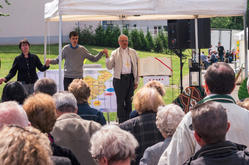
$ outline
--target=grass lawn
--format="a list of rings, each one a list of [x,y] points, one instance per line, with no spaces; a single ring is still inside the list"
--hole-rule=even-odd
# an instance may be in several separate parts
[[[179,87],[180,79],[180,62],[179,58],[175,55],[170,55],[159,53],[148,52],[142,51],[137,51],[138,54],[140,58],[149,57],[149,56],[158,57],[167,57],[171,59],[172,59],[172,63],[173,75],[170,79],[170,86],[166,87],[166,96],[164,96],[164,100],[166,104],[168,104],[172,102],[178,95],[180,91]],[[13,45],[9,46],[0,46],[0,54],[1,64],[0,73],[0,77],[5,77],[8,73],[11,67],[15,57],[20,54],[20,51],[17,45],[11,46]],[[43,53],[44,49],[43,45],[32,45],[31,48],[30,52],[34,54],[38,55],[42,62],[42,64],[44,60]],[[47,58],[56,58],[58,54],[58,45],[48,45],[47,49]],[[92,54],[96,54],[103,49],[103,47],[93,46],[85,46]],[[188,60],[184,58],[185,65],[184,63],[183,70],[183,76],[188,74]],[[102,65],[102,67],[105,67],[105,57],[102,57],[97,63]],[[110,113],[110,121],[115,120],[116,113]],[[52,65],[51,64],[50,69],[58,69],[58,65]],[[2,96],[2,91],[5,84],[3,83],[0,87],[0,93]],[[140,79],[140,84],[139,82],[138,90],[143,84],[142,79]],[[109,54],[116,48],[108,48]],[[17,77],[16,75],[11,81],[15,81]],[[91,64],[93,62],[87,61],[86,62],[87,64]],[[189,54],[189,50],[184,53]],[[64,59],[63,62],[64,64]]]

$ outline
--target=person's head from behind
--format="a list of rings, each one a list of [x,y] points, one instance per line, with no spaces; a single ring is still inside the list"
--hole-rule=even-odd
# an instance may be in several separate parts
[[[0,132],[0,164],[5,165],[52,165],[53,163],[51,159],[52,153],[50,146],[50,143],[47,137],[42,133],[38,130],[32,127],[27,127],[25,128],[13,125],[8,125],[10,126],[4,126],[2,130]]]
[[[24,39],[20,41],[19,44],[19,48],[25,56],[26,55],[29,53],[30,48],[30,44],[28,40],[26,39]]]
[[[40,93],[33,95],[26,99],[23,105],[23,107],[27,114],[28,118],[31,123],[32,126],[38,129],[44,133],[48,133],[51,132],[53,127],[56,120],[56,109],[54,99],[50,96],[46,94]]]
[[[164,102],[161,96],[157,91],[156,89],[152,88],[143,87],[138,90],[134,96],[133,101],[134,106],[137,112],[140,114],[147,112],[157,112],[157,108],[160,106],[164,105]]]
[[[66,91],[64,92],[59,92],[53,95],[54,101],[55,99],[56,110],[57,116],[59,116],[65,113],[77,113],[77,109],[78,109],[77,105],[77,101],[73,94]]]
[[[208,67],[208,68],[204,77],[205,79],[205,89],[207,94],[211,94],[209,93],[216,94],[230,94],[233,90],[235,86],[235,74],[233,70],[229,65],[229,64],[222,62],[217,62]]]
[[[49,94],[51,96],[53,96],[57,91],[57,86],[54,80],[49,78],[44,78],[37,80],[34,85],[34,92],[36,93],[40,93],[38,92]]]
[[[137,146],[138,148],[138,143],[134,136],[130,133],[121,129],[118,127],[114,125],[108,125],[104,126],[91,137],[91,147],[90,151],[92,155],[96,160],[99,165],[130,165],[130,161],[135,158],[135,150]]]
[[[172,137],[178,125],[181,121],[185,114],[182,109],[182,108],[177,105],[173,104],[168,104],[170,105],[162,106],[158,107],[158,110],[156,119],[156,123],[157,127],[161,133],[164,138],[171,137]]]
[[[226,132],[227,132],[230,126],[230,124],[227,119],[226,109],[219,103],[210,101],[205,103],[198,105],[192,109],[191,113],[192,117],[192,125],[194,129],[195,133],[194,134],[196,140],[200,146],[204,146],[207,144],[212,144],[221,142],[225,141]]]
[[[155,88],[162,97],[165,95],[165,91],[164,86],[161,82],[155,80],[151,80],[153,81],[150,81],[143,86],[150,88]]]
[[[17,125],[21,127],[26,127],[30,125],[30,123],[29,121],[26,113],[20,105],[19,105],[14,101],[9,101],[1,103],[0,104],[0,130],[3,125],[8,125],[13,124]]]
[[[79,38],[79,34],[75,31],[71,31],[69,34],[69,38],[71,43],[73,47],[76,47],[78,43]]]
[[[19,82],[17,81],[13,81],[15,82],[9,82],[4,86],[2,94],[2,102],[9,101],[16,101],[20,104],[23,104],[24,100],[26,99],[28,95],[26,90],[23,85]]]
[[[218,46],[221,46],[221,44],[222,43],[218,42]]]
[[[69,84],[68,91],[70,92],[74,95],[76,99],[78,104],[87,103],[88,101],[89,95],[90,97],[90,92],[91,92],[90,88],[86,82],[84,80],[80,79],[74,79],[70,85]]]
[[[121,48],[126,49],[128,46],[128,37],[126,35],[122,34],[121,34],[118,39],[118,42]]]

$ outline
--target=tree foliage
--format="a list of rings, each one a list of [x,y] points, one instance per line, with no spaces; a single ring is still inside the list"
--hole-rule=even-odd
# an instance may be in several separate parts
[[[235,17],[219,17],[211,18],[211,28],[226,29],[235,29],[242,30],[243,28],[243,18],[242,16],[239,16]]]
[[[0,16],[9,16],[9,14],[1,13],[0,11]],[[11,3],[10,4],[8,0],[4,0],[5,4],[10,5]],[[0,8],[3,8],[3,6],[0,2]]]

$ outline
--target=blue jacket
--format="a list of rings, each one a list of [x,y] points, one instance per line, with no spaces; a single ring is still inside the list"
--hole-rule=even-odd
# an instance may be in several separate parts
[[[92,108],[87,104],[89,103],[85,103],[81,104],[78,104],[78,112],[77,114],[82,118],[86,120],[92,120],[101,124],[101,125],[105,125],[106,123],[106,121],[103,115],[103,113],[93,108]]]

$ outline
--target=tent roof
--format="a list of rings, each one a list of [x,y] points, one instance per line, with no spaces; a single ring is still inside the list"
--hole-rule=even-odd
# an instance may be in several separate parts
[[[196,14],[200,18],[216,17],[229,16],[240,16],[245,14],[247,5],[247,0],[122,0],[58,0],[54,0],[50,2],[45,4],[45,10],[44,17],[46,21],[59,21],[59,14],[62,14],[62,21],[86,21],[109,20],[145,20],[180,19],[194,19]]]

